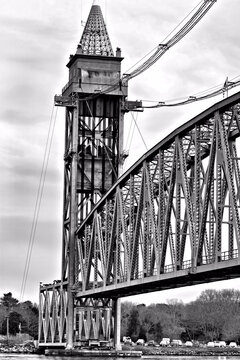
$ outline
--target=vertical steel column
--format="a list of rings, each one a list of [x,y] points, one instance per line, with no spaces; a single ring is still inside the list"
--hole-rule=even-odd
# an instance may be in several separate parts
[[[124,122],[124,114],[122,110],[122,105],[120,102],[119,110],[119,114],[118,133],[118,176],[121,176],[123,172],[123,154]],[[114,320],[114,342],[115,350],[121,350],[120,338],[121,330],[121,300],[119,297],[114,303],[115,308],[114,315],[115,313]],[[121,101],[120,99],[119,102]]]
[[[217,144],[216,148],[217,152],[216,171],[216,224],[216,228],[215,245],[214,249],[215,261],[217,262],[221,260],[221,249],[222,227],[222,165],[223,161],[222,150],[222,145],[221,141],[220,132],[221,131],[219,123],[220,123],[220,117],[218,113],[215,114],[215,115],[217,123]]]
[[[120,336],[121,332],[121,303],[120,298],[117,298],[114,302],[114,340],[115,350],[121,350]]]
[[[164,232],[164,228],[165,208],[165,198],[164,185],[165,181],[164,174],[164,151],[160,149],[159,154],[159,165],[158,163],[159,169],[159,201],[158,220],[158,225],[159,243],[160,241],[159,247],[160,251],[159,252],[159,261],[160,259],[160,253],[162,248],[163,242]],[[160,272],[160,268],[159,266],[158,273]]]
[[[78,105],[73,109],[72,128],[72,135],[71,152],[72,156],[71,167],[71,176],[70,181],[71,185],[70,220],[69,249],[68,247],[69,252],[68,287],[67,291],[68,293],[68,305],[67,328],[67,344],[68,348],[73,348],[74,340],[74,296],[71,290],[75,282],[75,255],[76,239],[77,217],[77,158],[78,136]]]
[[[182,182],[181,175],[181,170],[180,165],[179,154],[177,155],[176,168],[176,175],[177,173],[176,180],[176,208],[176,214],[175,235],[175,247],[176,251],[175,258],[175,271],[179,270],[180,268],[181,247],[181,180]]]
[[[193,201],[195,202],[193,203],[194,209],[194,214],[195,230],[194,228],[195,234],[195,243],[194,256],[196,261],[195,265],[197,265],[198,259],[197,248],[198,250],[199,244],[200,222],[200,170],[200,166],[201,160],[200,156],[201,150],[200,145],[200,126],[196,124],[195,129],[195,151],[194,172],[194,187],[195,189]]]
[[[123,148],[124,130],[124,114],[122,110],[121,100],[119,100],[120,104],[119,109],[119,116],[118,133],[119,133],[118,138],[118,158],[119,156],[118,163],[118,176],[121,176],[123,173],[123,161],[124,163],[123,154]]]

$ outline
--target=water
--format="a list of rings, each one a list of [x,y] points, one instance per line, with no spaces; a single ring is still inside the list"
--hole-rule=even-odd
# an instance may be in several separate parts
[[[123,357],[113,358],[109,357],[105,358],[101,358],[99,357],[95,358],[91,357],[81,357],[76,356],[72,357],[64,356],[63,357],[59,356],[46,356],[42,355],[22,354],[10,354],[0,353],[0,360],[6,360],[4,359],[15,360],[25,360],[23,359],[30,360],[62,360],[60,359],[69,360],[79,359],[90,360],[121,360],[125,359],[127,360],[128,358],[121,358]],[[166,356],[153,355],[149,356],[142,356],[143,360],[155,360],[159,359],[160,360],[239,360],[239,356],[194,356],[196,357],[188,356]],[[130,359],[134,360],[138,359],[139,360],[142,358],[129,358]]]

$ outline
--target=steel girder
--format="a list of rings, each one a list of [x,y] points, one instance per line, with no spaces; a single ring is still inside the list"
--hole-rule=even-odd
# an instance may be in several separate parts
[[[143,292],[201,282],[216,280],[239,274],[240,225],[239,212],[240,200],[239,195],[240,165],[239,148],[240,92],[220,102],[176,130],[147,153],[128,171],[100,201],[79,227],[77,231],[77,242],[75,283],[73,289],[77,298],[89,296],[93,297],[106,296],[118,297]]]

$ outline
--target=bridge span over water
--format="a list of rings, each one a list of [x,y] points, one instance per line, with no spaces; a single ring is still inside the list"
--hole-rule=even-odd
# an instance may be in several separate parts
[[[111,331],[111,302],[125,296],[238,277],[240,273],[240,190],[240,137],[240,91],[234,95],[221,101],[178,128],[138,160],[113,186],[79,225],[76,232],[74,284],[70,287],[75,299],[75,314],[76,342],[88,337],[94,337],[101,330],[105,338]],[[66,344],[65,336],[67,325],[69,294],[67,290],[68,281],[40,286],[40,323],[41,345],[45,346]],[[90,314],[86,315],[86,304],[90,309]],[[100,309],[97,316],[96,308]]]
[[[240,276],[239,248],[240,244],[240,156],[239,152],[240,108],[240,92],[213,106],[178,128],[143,156],[120,178],[78,228],[76,280],[74,288],[77,297],[118,297],[231,278]]]
[[[62,94],[55,97],[55,105],[66,107],[65,130],[62,258],[61,280],[40,285],[39,324],[39,345],[43,347],[82,346],[92,340],[110,342],[114,335],[115,349],[120,345],[120,298],[131,295],[236,277],[240,275],[240,120],[240,92],[226,98],[178,128],[154,147],[135,163],[122,177],[118,178],[123,159],[123,125],[124,113],[134,108],[134,102],[128,101],[128,76],[121,78],[121,51],[119,47],[114,54],[100,8],[94,1],[75,55],[70,56],[67,66],[69,70],[69,80],[62,90]],[[213,5],[214,1],[204,1],[198,12]],[[169,47],[159,46],[159,52]]]

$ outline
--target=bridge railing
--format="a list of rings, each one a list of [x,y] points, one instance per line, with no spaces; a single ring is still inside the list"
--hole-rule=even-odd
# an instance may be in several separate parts
[[[231,251],[225,251],[221,252],[219,258],[218,257],[218,262],[230,260],[235,259],[237,259],[239,255],[238,249],[234,249]],[[141,271],[136,274],[130,280],[135,280],[142,279],[148,277],[156,277],[158,273],[156,268],[155,268],[152,273]],[[214,256],[203,256],[202,258],[202,262],[200,266],[212,264],[216,262],[216,260]],[[184,260],[180,269],[179,267],[177,270],[188,270],[192,268],[192,260]],[[164,267],[164,274],[176,272],[176,265],[174,264],[169,264]],[[93,283],[94,282],[90,283],[89,283],[86,289],[88,290],[96,288],[100,288],[103,286],[103,282]],[[126,276],[119,276],[117,282],[118,283],[127,283],[129,280],[130,279]],[[82,285],[80,282],[78,285],[78,290],[82,290]],[[108,285],[114,284],[116,282],[112,281],[109,281]]]

